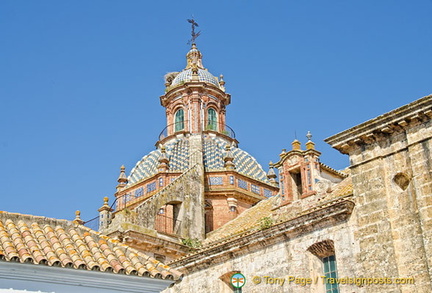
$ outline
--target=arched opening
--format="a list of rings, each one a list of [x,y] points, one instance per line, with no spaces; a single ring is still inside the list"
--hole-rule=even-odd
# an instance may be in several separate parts
[[[323,278],[323,288],[319,291],[339,293],[339,288],[338,283],[329,282],[328,279],[337,279],[338,277],[336,257],[335,249],[333,240],[328,239],[314,244],[310,246],[307,250],[313,254],[314,258],[311,263],[313,267],[311,271],[312,271],[312,278]]]
[[[180,109],[176,111],[175,116],[175,132],[176,132],[180,131],[184,129],[184,110],[182,109]]]
[[[217,115],[216,111],[212,108],[209,108],[207,111],[207,125],[206,129],[208,130],[212,130],[216,131],[217,129]]]
[[[155,221],[155,230],[167,234],[177,234],[180,227],[179,212],[180,212],[181,202],[170,202],[160,207],[157,213]]]

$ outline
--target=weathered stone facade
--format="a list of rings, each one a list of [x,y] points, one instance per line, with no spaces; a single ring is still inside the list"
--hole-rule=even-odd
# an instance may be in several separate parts
[[[266,229],[260,229],[233,239],[205,248],[197,254],[185,257],[171,263],[172,266],[177,266],[186,272],[186,277],[178,284],[163,292],[196,292],[190,288],[199,288],[199,292],[234,292],[223,277],[231,272],[242,272],[246,278],[246,284],[243,288],[244,292],[319,292],[323,288],[322,274],[318,256],[309,251],[310,247],[320,242],[329,241],[335,243],[334,248],[335,252],[338,256],[339,273],[348,276],[353,276],[357,266],[351,266],[354,255],[358,249],[351,230],[352,220],[349,216],[354,206],[348,197],[328,206],[324,206],[289,221],[285,221]],[[313,279],[313,284],[301,284],[307,278]],[[295,280],[288,281],[289,276],[294,277]],[[351,290],[355,286],[349,286]]]
[[[352,176],[358,221],[357,222],[358,229],[355,236],[360,246],[360,252],[355,260],[361,264],[361,273],[378,276],[407,277],[412,276],[415,280],[415,285],[387,285],[377,286],[367,292],[385,291],[418,292],[431,292],[432,230],[432,160],[430,152],[432,148],[432,96],[428,96],[334,136],[326,140],[334,147],[350,155]]]
[[[241,272],[247,279],[242,292],[326,292],[323,280],[323,258],[329,255],[335,255],[337,262],[337,277],[341,283],[338,288],[339,292],[431,292],[431,240],[432,168],[430,151],[432,146],[432,96],[428,96],[327,139],[332,146],[349,155],[351,162],[349,177],[337,185],[330,194],[322,191],[305,197],[300,196],[288,203],[283,197],[269,199],[274,207],[266,210],[274,221],[269,227],[248,228],[243,231],[221,232],[221,238],[210,239],[200,251],[169,263],[186,273],[185,279],[163,292],[233,292],[228,276]],[[262,210],[263,206],[258,205],[249,211],[250,221],[254,221],[252,210]],[[241,225],[241,216],[230,223]]]

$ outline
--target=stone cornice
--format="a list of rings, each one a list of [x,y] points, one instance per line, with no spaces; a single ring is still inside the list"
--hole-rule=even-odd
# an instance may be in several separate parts
[[[231,102],[231,95],[227,93],[213,85],[203,82],[199,82],[189,81],[191,82],[186,82],[182,85],[178,85],[172,88],[168,88],[168,90],[165,95],[160,96],[160,102],[162,106],[166,107],[171,100],[177,96],[181,95],[185,92],[189,93],[190,92],[195,91],[209,93],[218,97],[219,97],[223,105],[229,105]]]
[[[412,125],[428,121],[432,118],[432,95],[428,95],[411,103],[379,116],[356,126],[325,139],[326,142],[341,152],[341,153],[348,154],[359,145],[372,143],[395,132],[399,132],[403,131]]]
[[[297,217],[272,226],[268,229],[251,231],[226,240],[211,244],[195,253],[170,262],[170,266],[188,273],[198,270],[229,260],[236,256],[245,254],[260,249],[265,246],[284,241],[288,238],[292,238],[301,233],[303,234],[313,230],[318,226],[321,228],[328,225],[334,225],[335,222],[341,222],[346,220],[351,213],[354,207],[354,203],[346,198],[342,198],[328,203],[322,206],[314,208],[305,212]]]

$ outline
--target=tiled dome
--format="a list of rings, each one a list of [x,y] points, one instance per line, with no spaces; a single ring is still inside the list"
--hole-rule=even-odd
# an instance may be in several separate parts
[[[206,70],[202,69],[198,69],[198,73],[199,81],[204,82],[210,83],[218,87],[220,87],[218,79],[209,72]],[[192,80],[192,69],[186,69],[178,74],[174,79],[171,85],[174,86],[183,84],[184,82],[188,82]]]
[[[205,171],[214,171],[225,170],[223,156],[227,142],[219,137],[209,138],[204,138],[203,155],[203,159]],[[233,163],[235,164],[236,172],[263,182],[268,182],[266,174],[259,163],[247,152],[236,147],[232,147],[231,151],[234,157]],[[165,144],[166,152],[169,161],[170,171],[186,171],[189,167],[189,140],[186,138],[181,138]],[[158,149],[151,152],[140,160],[132,170],[128,178],[128,187],[139,181],[151,177],[157,173],[158,160],[162,152]]]

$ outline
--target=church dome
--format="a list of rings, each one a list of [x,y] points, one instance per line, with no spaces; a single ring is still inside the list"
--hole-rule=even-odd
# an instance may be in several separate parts
[[[211,73],[204,69],[198,69],[198,75],[199,81],[203,82],[210,83],[220,88],[219,82],[217,77],[213,76]],[[192,79],[192,69],[186,69],[178,74],[173,80],[171,85],[174,86],[180,85],[186,82],[190,82]]]
[[[227,141],[219,137],[206,137],[203,142],[203,160],[205,172],[214,171],[221,171],[225,170],[223,157],[225,152],[225,148]],[[242,149],[235,147],[231,147],[231,152],[233,156],[233,162],[237,172],[241,174],[263,182],[269,183],[268,179],[265,172],[257,161],[252,156]],[[185,172],[189,167],[189,159],[190,147],[188,138],[175,139],[165,144],[166,154],[169,160],[169,171]],[[158,169],[159,159],[162,155],[161,149],[158,149],[151,152],[140,160],[132,170],[128,178],[128,183],[126,187],[132,186],[133,184],[151,177],[158,173]]]

